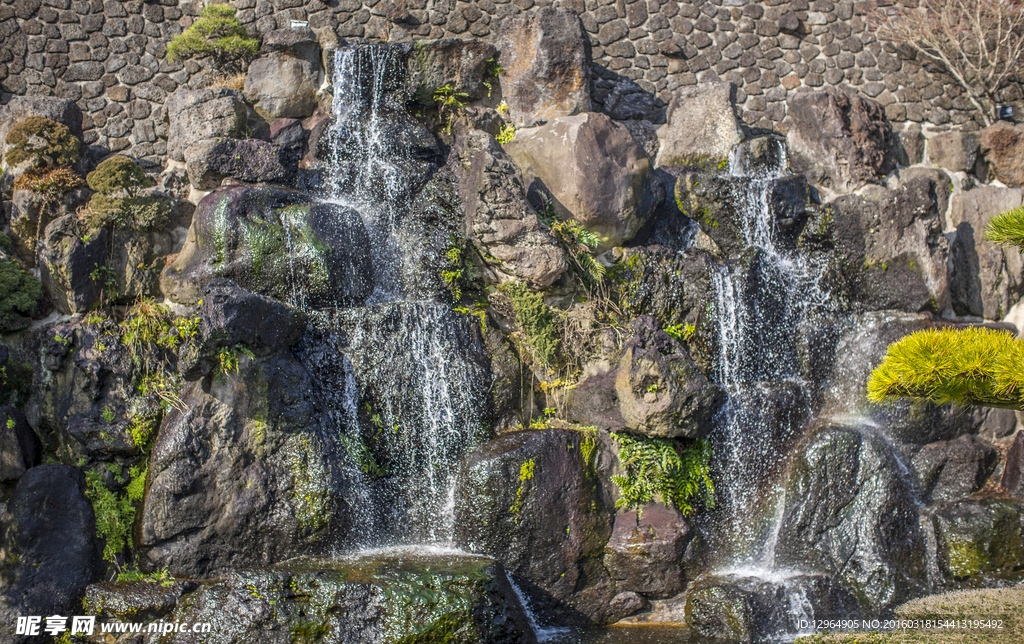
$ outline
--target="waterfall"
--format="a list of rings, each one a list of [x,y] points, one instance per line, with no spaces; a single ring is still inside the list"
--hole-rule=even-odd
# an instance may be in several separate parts
[[[479,443],[489,375],[476,324],[433,299],[412,298],[402,279],[407,273],[403,237],[407,206],[419,185],[409,167],[418,168],[412,147],[402,144],[412,122],[405,109],[405,59],[399,48],[370,45],[341,48],[335,54],[333,121],[325,137],[328,147],[317,188],[319,203],[332,205],[335,218],[353,212],[353,225],[365,226],[372,269],[372,292],[361,306],[330,305],[309,311],[311,323],[299,353],[318,384],[313,394],[322,402],[325,430],[337,446],[337,461],[347,485],[348,533],[341,549],[368,549],[416,544],[451,544],[454,526],[454,483],[462,456]]]

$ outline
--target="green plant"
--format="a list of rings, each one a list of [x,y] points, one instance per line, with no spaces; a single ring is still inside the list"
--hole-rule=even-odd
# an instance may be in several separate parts
[[[463,261],[463,249],[458,239],[453,236],[449,239],[449,244],[445,252],[446,266],[441,272],[442,278],[456,302],[460,301],[462,297],[461,283],[465,272]]]
[[[520,483],[516,495],[516,499],[514,503],[510,508],[510,512],[514,515],[515,521],[518,525],[521,511],[526,498],[527,488],[527,482],[533,479],[535,472],[535,459],[531,458],[523,462],[520,469],[519,479]]]
[[[141,501],[145,492],[146,481],[149,469],[148,464],[144,466],[132,466],[129,470],[130,479],[128,485],[125,487],[127,498],[132,501]]]
[[[615,506],[635,509],[640,519],[643,506],[652,503],[657,495],[664,503],[674,505],[683,515],[690,514],[694,509],[693,503],[696,499],[708,507],[714,507],[714,485],[710,475],[711,447],[707,440],[695,440],[681,447],[674,440],[621,433],[611,433],[612,437],[619,446],[619,460],[626,474],[611,477],[621,493]]]
[[[152,436],[154,427],[154,419],[141,416],[134,416],[131,420],[129,430],[135,445],[140,449],[144,449]]]
[[[80,143],[67,126],[40,116],[29,116],[15,125],[8,133],[5,141],[10,147],[6,153],[6,160],[9,165],[18,165],[30,161],[33,167],[51,167],[72,165],[78,160]]]
[[[115,418],[115,413],[112,407],[106,405],[101,412],[101,417],[104,422],[109,424],[113,422]]]
[[[11,330],[22,322],[24,316],[29,316],[36,308],[42,296],[42,285],[40,280],[21,268],[17,262],[4,258],[0,258],[0,331]]]
[[[496,109],[499,114],[503,115],[507,113],[509,108],[507,102],[503,99],[498,105]]]
[[[434,91],[433,99],[438,107],[439,116],[447,123],[444,130],[447,134],[451,135],[451,128],[455,117],[466,105],[462,100],[468,98],[468,94],[464,92],[458,92],[451,83],[448,83]]]
[[[509,282],[498,288],[510,298],[515,314],[517,323],[523,331],[526,341],[535,359],[545,366],[553,366],[559,347],[559,339],[554,322],[554,312],[544,303],[541,295],[527,290],[526,286],[518,282]]]
[[[16,424],[13,418],[9,417],[8,417],[5,424],[6,424],[7,429],[14,429]]]
[[[593,256],[593,251],[600,245],[601,241],[597,235],[585,229],[580,223],[573,219],[561,221],[555,221],[550,224],[552,233],[556,239],[566,251],[576,271],[586,283],[599,284],[605,280],[606,268]]]
[[[233,348],[224,348],[219,351],[217,356],[219,373],[226,377],[232,372],[238,373],[239,369],[239,353],[242,353],[251,359],[256,358],[252,351],[240,344],[236,344]]]
[[[501,66],[497,61],[496,58],[491,58],[485,61],[486,67],[483,84],[487,89],[487,94],[490,98],[492,94],[492,79],[496,80],[503,70]]]
[[[104,195],[112,195],[123,191],[133,198],[141,188],[148,187],[151,183],[142,168],[132,160],[122,155],[115,155],[98,164],[95,170],[87,175],[86,180],[91,190]]]
[[[503,122],[499,127],[499,131],[496,139],[499,144],[504,145],[514,140],[516,132],[515,124],[508,122]]]
[[[95,516],[97,534],[104,543],[103,558],[119,569],[118,557],[128,548],[132,547],[131,527],[135,517],[135,508],[128,495],[118,496],[104,485],[102,474],[96,470],[87,470],[86,475],[86,496],[92,504]]]
[[[666,326],[664,329],[667,334],[677,340],[688,341],[693,336],[696,331],[695,325],[687,323],[684,325],[678,325],[680,324]]]
[[[1015,246],[1020,250],[1024,252],[1024,205],[1022,205],[993,217],[986,227],[984,238],[988,241],[1001,244]]]
[[[87,207],[81,215],[83,223],[90,229],[100,228],[110,225],[123,229],[137,231],[155,230],[161,228],[165,222],[168,209],[167,204],[164,200],[149,196],[139,196],[117,197],[96,192],[91,198]]]
[[[194,57],[198,58],[211,57],[215,67],[229,75],[239,72],[239,62],[255,57],[259,50],[259,40],[250,37],[246,28],[240,23],[235,14],[235,9],[225,4],[213,4],[205,7],[196,21],[183,33],[175,37],[167,47],[168,60],[179,61]]]
[[[30,169],[15,180],[12,186],[14,190],[29,190],[41,195],[50,203],[57,201],[65,194],[83,185],[81,177],[71,169],[66,167],[44,167]]]
[[[111,267],[95,265],[94,269],[90,274],[90,279],[100,285],[101,290],[100,297],[101,301],[105,301],[109,299],[111,295],[117,296],[117,285],[116,272]]]
[[[116,580],[119,582],[141,582],[160,583],[161,586],[169,587],[174,585],[175,579],[166,568],[164,568],[148,574],[143,573],[135,568],[123,568],[117,576]]]

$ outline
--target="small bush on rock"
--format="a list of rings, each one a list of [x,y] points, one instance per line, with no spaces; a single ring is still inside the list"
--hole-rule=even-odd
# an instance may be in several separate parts
[[[65,125],[39,116],[30,116],[17,124],[9,131],[5,142],[12,147],[6,151],[5,160],[10,165],[19,165],[26,162],[31,162],[33,167],[49,167],[67,166],[77,162],[79,155],[79,141]]]
[[[42,287],[40,281],[22,269],[15,261],[0,257],[0,331],[13,330],[24,316],[28,316],[36,307],[42,295]]]
[[[238,71],[238,63],[256,56],[259,50],[259,40],[250,37],[248,31],[237,19],[234,8],[224,4],[217,4],[204,7],[199,18],[185,32],[174,38],[167,48],[168,60],[179,61],[191,58],[212,57],[216,68],[231,73]]]
[[[90,188],[96,192],[106,195],[112,195],[124,190],[130,197],[134,197],[140,188],[148,187],[151,183],[141,167],[129,158],[121,155],[116,155],[105,160],[98,165],[95,170],[87,175],[87,181]]]
[[[12,187],[16,190],[29,190],[42,195],[49,201],[55,201],[59,199],[65,194],[85,184],[81,177],[68,167],[57,167],[51,168],[43,167],[30,170],[15,180]]]

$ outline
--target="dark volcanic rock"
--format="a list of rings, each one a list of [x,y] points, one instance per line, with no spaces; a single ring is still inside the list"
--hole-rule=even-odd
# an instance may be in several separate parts
[[[16,408],[11,406],[1,406],[0,411],[0,483],[9,483],[17,481],[26,471],[38,464],[41,453],[41,447],[38,439],[26,421],[24,414]]]
[[[216,190],[199,203],[185,244],[172,265],[166,268],[161,279],[161,289],[173,301],[192,305],[209,281],[216,277],[230,278],[247,290],[281,300],[318,305],[349,305],[361,302],[370,293],[373,284],[369,242],[363,223],[357,212],[331,204],[310,204],[305,194],[266,187],[234,186]]]
[[[636,592],[652,598],[663,598],[673,596],[684,588],[686,581],[681,563],[687,546],[694,537],[694,532],[684,518],[673,508],[658,503],[643,507],[642,517],[638,519],[636,509],[617,515],[611,537],[605,548],[604,564],[619,590]]]
[[[912,461],[920,482],[922,496],[936,503],[956,500],[970,495],[984,486],[997,464],[997,453],[995,449],[979,441],[964,438],[958,440],[935,443],[924,446],[914,457]]]
[[[95,522],[93,510],[84,493],[86,483],[80,469],[62,465],[51,465],[32,468],[22,476],[0,519],[0,632],[5,642],[31,641],[26,637],[13,635],[18,616],[33,615],[77,615],[84,591],[100,572],[98,547],[95,541]]]
[[[968,499],[947,504],[937,509],[932,519],[935,529],[940,565],[944,574],[951,579],[970,582],[974,585],[983,583],[986,578],[1012,575],[1024,566],[1024,502],[1005,499]]]
[[[980,139],[980,150],[989,166],[990,171],[994,177],[1009,186],[1024,186],[1024,129],[1019,125],[1014,126],[1004,121],[1000,121],[995,124],[983,130]]]
[[[847,428],[832,427],[822,430],[803,450],[788,484],[785,510],[776,551],[776,566],[809,565],[826,572],[855,597],[865,614],[882,612],[924,591],[925,539],[920,527],[913,490],[901,474],[902,466],[893,447],[878,435]]]
[[[493,45],[477,40],[466,40],[454,38],[447,38],[431,41],[417,41],[408,56],[408,75],[412,98],[424,105],[435,107],[435,91],[447,85],[455,91],[467,94],[467,103],[494,94],[499,84],[498,78],[488,78],[488,60],[497,59],[498,51]],[[484,84],[485,80],[493,85],[490,91]]]
[[[46,228],[43,248],[40,254],[40,268],[42,283],[49,298],[60,312],[66,314],[84,313],[92,308],[100,300],[102,283],[92,277],[93,271],[106,264],[108,235],[106,229],[101,229],[93,236],[85,236],[75,215],[67,215],[51,222]]]
[[[1024,500],[1024,432],[1019,432],[1006,455],[1004,467],[1000,482],[1001,488],[1008,493]]]
[[[200,141],[222,137],[237,137],[241,135],[247,121],[247,109],[240,91],[226,88],[191,90],[182,86],[170,96],[165,104],[168,121],[167,148],[168,157],[176,161],[184,161],[185,150]]]
[[[584,436],[573,430],[549,429],[506,433],[483,445],[467,458],[460,474],[456,500],[456,544],[471,552],[487,552],[503,563],[528,594],[535,609],[564,621],[592,620],[603,624],[625,616],[613,614],[608,604],[616,593],[602,565],[603,549],[611,534],[614,511],[610,490],[604,489],[594,472],[606,458],[599,444],[595,446],[591,462],[585,464],[581,450]]]
[[[206,190],[219,186],[225,177],[248,183],[273,183],[292,186],[296,176],[298,156],[292,151],[274,144],[254,139],[241,140],[229,138],[202,141],[185,149],[185,159],[190,182],[197,189]]]
[[[895,137],[881,104],[853,93],[849,94],[833,90],[792,93],[787,100],[787,113],[788,139],[794,167],[806,176],[809,183],[826,187],[843,194],[868,183],[876,183],[896,167]]]

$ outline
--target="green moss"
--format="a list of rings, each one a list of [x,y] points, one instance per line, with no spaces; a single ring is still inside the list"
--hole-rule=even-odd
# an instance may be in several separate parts
[[[119,496],[105,486],[102,475],[97,470],[88,470],[86,474],[87,487],[86,495],[92,505],[95,513],[97,536],[104,542],[103,557],[107,562],[115,563],[124,550],[133,547],[131,529],[135,516],[135,508],[128,494]]]
[[[515,312],[517,323],[522,329],[535,359],[542,364],[549,367],[554,364],[560,343],[554,321],[554,311],[543,302],[543,297],[539,294],[529,292],[523,283],[510,282],[499,287],[510,298]]]
[[[114,197],[104,193],[95,193],[90,200],[85,220],[86,224],[89,228],[99,228],[111,225],[125,230],[142,231],[159,230],[165,225],[168,208],[166,201],[155,197],[143,196]]]
[[[9,147],[5,157],[8,165],[18,165],[30,161],[34,167],[44,167],[70,166],[78,160],[80,142],[65,125],[40,116],[30,116],[15,125],[7,134],[6,142]]]
[[[34,311],[42,296],[42,286],[40,281],[23,269],[13,260],[0,258],[0,331],[13,330],[17,327],[23,326],[26,322],[23,318],[30,315]]]
[[[510,508],[510,512],[514,515],[516,523],[519,523],[519,518],[525,499],[527,492],[527,483],[533,479],[535,470],[535,459],[531,458],[523,462],[520,469],[519,479],[520,483],[516,495],[516,499],[514,503]]]
[[[965,540],[963,541],[952,541],[946,544],[946,566],[948,571],[952,576],[960,578],[971,577],[978,574],[987,567],[984,554],[976,543]]]

